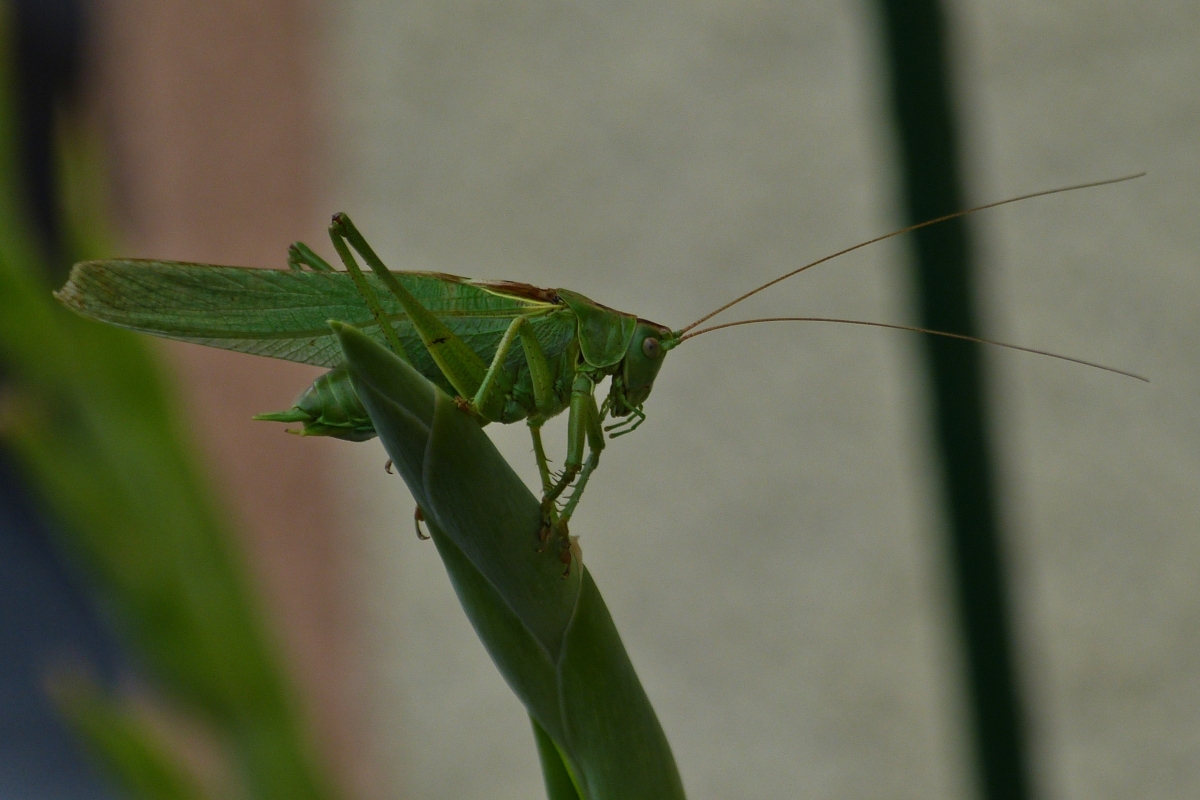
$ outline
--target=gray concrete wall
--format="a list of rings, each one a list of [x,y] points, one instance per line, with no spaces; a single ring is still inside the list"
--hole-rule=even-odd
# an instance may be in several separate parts
[[[1020,641],[1041,788],[1049,798],[1192,797],[1200,781],[1198,704],[1200,415],[1197,410],[1200,228],[1194,221],[1200,173],[1200,17],[1191,3],[977,2],[953,4],[972,198],[979,201],[1147,168],[1141,183],[1025,203],[975,219],[983,261],[981,299],[989,335],[1149,372],[1151,387],[1033,356],[989,353]],[[892,156],[870,4],[757,2],[603,3],[351,0],[326,7],[325,99],[335,160],[329,202],[350,212],[390,265],[561,286],[675,327],[747,288],[808,260],[897,226]],[[799,325],[738,329],[700,338],[670,354],[638,434],[613,442],[572,526],[672,742],[691,798],[858,797],[943,798],[969,796],[956,646],[947,605],[936,483],[927,448],[921,365],[912,337],[875,331]],[[411,534],[411,500],[373,445],[344,449],[346,482],[359,501],[361,603],[370,646],[374,740],[394,798],[530,798],[542,792],[527,720],[464,620],[433,549]],[[904,247],[883,245],[810,272],[729,315],[826,314],[909,321]],[[532,456],[522,426],[490,433],[533,484]],[[561,453],[561,422],[550,439]]]

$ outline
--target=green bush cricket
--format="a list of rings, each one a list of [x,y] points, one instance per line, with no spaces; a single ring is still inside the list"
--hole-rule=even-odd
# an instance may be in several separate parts
[[[690,338],[724,328],[775,321],[801,321],[864,325],[945,336],[1053,357],[1144,380],[1141,376],[1088,361],[1006,343],[903,325],[825,317],[773,317],[699,326],[747,298],[819,264],[874,243],[950,219],[1034,197],[1110,184],[1140,176],[1135,175],[1021,195],[902,228],[813,261],[744,293],[687,326],[674,330],[636,315],[617,311],[566,289],[545,289],[510,281],[478,281],[441,273],[389,271],[346,215],[336,214],[328,232],[346,271],[338,271],[300,242],[289,248],[288,270],[269,270],[163,261],[114,260],[77,263],[57,299],[83,316],[164,337],[330,368],[286,411],[259,415],[256,419],[302,423],[297,433],[363,441],[376,434],[340,362],[341,352],[328,323],[334,320],[354,325],[385,344],[443,390],[455,397],[459,407],[482,423],[527,421],[543,490],[543,542],[557,531],[568,568],[571,558],[567,525],[599,460],[607,434],[614,438],[635,430],[646,419],[643,409],[666,354]],[[540,434],[543,423],[564,411],[568,412],[567,454],[560,474],[551,473]],[[598,405],[595,388],[607,377],[610,381],[607,397]],[[365,261],[372,272],[363,274],[354,253]]]

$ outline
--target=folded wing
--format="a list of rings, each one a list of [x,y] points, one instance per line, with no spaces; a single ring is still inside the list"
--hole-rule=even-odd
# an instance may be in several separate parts
[[[75,264],[67,284],[55,295],[61,303],[84,316],[126,328],[193,343],[332,368],[342,360],[341,349],[327,323],[332,319],[352,324],[382,343],[385,339],[350,277],[344,272],[303,272],[146,260],[106,260]],[[547,352],[561,352],[573,334],[568,312],[551,298],[504,292],[500,284],[474,283],[464,278],[436,273],[396,272],[397,277],[424,305],[440,317],[479,354],[489,361],[502,334],[516,315],[530,316]],[[374,275],[366,276],[419,370],[432,378],[441,378],[400,307]]]

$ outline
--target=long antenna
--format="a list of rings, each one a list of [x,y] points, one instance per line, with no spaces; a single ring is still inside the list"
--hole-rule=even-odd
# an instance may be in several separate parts
[[[714,325],[684,335],[677,340],[677,344],[702,334],[722,329],[758,323],[791,321],[796,322],[820,322],[856,325],[920,333],[985,344],[1062,360],[1094,368],[1149,383],[1149,378],[1135,373],[1086,360],[1042,350],[977,337],[911,326],[870,321],[825,317],[770,317],[738,321]]]
[[[1040,191],[986,204],[949,214],[902,228],[857,244],[816,260],[761,285],[725,304],[679,330],[680,333],[685,333],[735,305],[768,288],[813,267],[872,244],[926,227],[981,211],[1028,199],[1072,191],[1108,185],[1143,177],[1146,172],[1138,173],[1115,178]]]

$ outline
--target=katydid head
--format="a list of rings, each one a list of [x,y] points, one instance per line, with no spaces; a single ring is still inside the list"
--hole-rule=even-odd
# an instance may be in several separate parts
[[[656,377],[664,359],[672,333],[668,328],[639,318],[621,363],[620,375],[625,408],[613,408],[614,415],[623,416],[644,403],[650,394]]]
[[[641,408],[649,396],[667,350],[674,346],[676,334],[669,329],[638,317],[624,354],[613,373],[609,397],[605,402],[605,409],[614,417],[623,418],[621,422],[605,427],[613,439],[636,430],[646,418]]]

